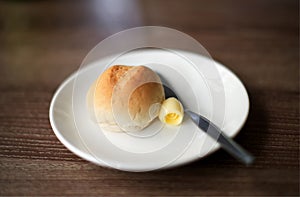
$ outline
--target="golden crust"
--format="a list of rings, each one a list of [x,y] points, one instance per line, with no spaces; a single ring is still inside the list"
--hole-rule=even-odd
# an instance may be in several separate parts
[[[111,108],[111,101],[113,89],[115,86],[128,70],[132,68],[132,66],[128,66],[116,65],[111,67],[104,71],[96,81],[95,87],[94,102],[94,107],[100,109],[102,108],[106,110]]]
[[[96,81],[91,87],[88,94],[89,105],[94,112],[97,121],[101,126],[105,125],[106,129],[111,130],[118,130],[116,126],[116,119],[120,127],[120,123],[118,117],[125,119],[129,112],[130,121],[126,119],[126,125],[121,125],[123,130],[140,130],[147,126],[158,114],[159,108],[164,99],[164,91],[160,79],[157,74],[147,67],[141,66],[128,66],[116,65],[107,69]]]

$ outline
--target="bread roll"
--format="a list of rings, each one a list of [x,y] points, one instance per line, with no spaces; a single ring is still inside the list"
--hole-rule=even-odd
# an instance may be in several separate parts
[[[130,66],[116,65],[109,68],[101,74],[91,87],[89,90],[87,98],[89,108],[93,115],[95,121],[96,120],[103,129],[113,131],[137,131],[141,130],[150,124],[151,121],[157,117],[159,112],[161,103],[164,101],[165,97],[163,88],[159,76],[150,69],[144,66]]]

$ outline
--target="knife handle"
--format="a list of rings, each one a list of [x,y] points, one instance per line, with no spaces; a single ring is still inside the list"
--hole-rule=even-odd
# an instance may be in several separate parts
[[[223,149],[224,149],[234,157],[240,161],[247,165],[249,165],[253,162],[255,158],[247,151],[229,137],[224,134],[219,128],[207,119],[204,117],[189,110],[185,110],[185,111],[190,117],[196,125],[219,143]]]

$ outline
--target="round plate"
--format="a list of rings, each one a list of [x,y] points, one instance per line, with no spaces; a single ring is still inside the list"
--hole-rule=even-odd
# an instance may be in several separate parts
[[[49,110],[50,122],[55,134],[62,143],[71,151],[82,158],[99,165],[127,171],[146,171],[169,168],[188,163],[205,156],[217,150],[219,146],[216,142],[195,126],[191,120],[185,116],[182,125],[178,127],[172,127],[164,125],[157,119],[141,132],[136,133],[114,132],[104,131],[91,118],[86,105],[86,96],[88,89],[101,73],[107,59],[103,58],[95,62],[73,74],[63,82],[54,95]],[[185,51],[168,50],[162,49],[148,48],[130,51],[119,56],[110,56],[105,58],[112,59],[111,65],[119,64],[126,65],[146,65],[155,71],[161,76],[163,83],[172,88],[177,94],[184,106],[210,119],[224,131],[228,136],[233,137],[239,132],[246,120],[249,109],[249,99],[245,88],[239,79],[229,70],[218,62],[212,62],[222,81],[224,96],[212,98],[212,91],[220,92],[219,87],[207,82],[209,79],[194,68],[187,59],[197,59],[197,63],[203,65],[211,64],[212,60],[197,54]]]

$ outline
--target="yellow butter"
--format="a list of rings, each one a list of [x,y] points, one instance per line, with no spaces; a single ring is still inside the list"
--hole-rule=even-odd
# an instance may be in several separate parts
[[[172,97],[165,100],[162,105],[159,114],[159,118],[161,122],[171,125],[177,125],[181,124],[182,120],[183,120],[184,112],[182,104],[176,99],[176,98]]]

